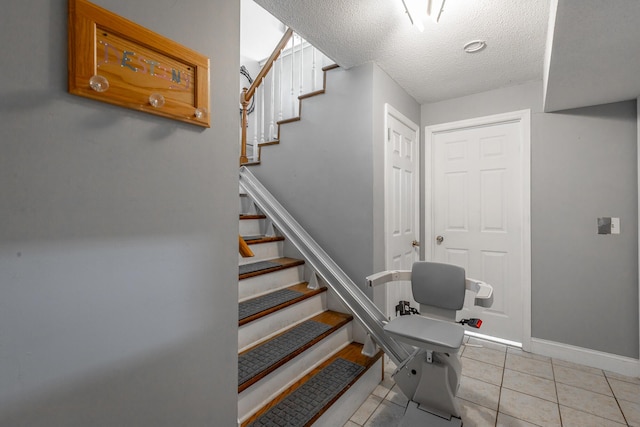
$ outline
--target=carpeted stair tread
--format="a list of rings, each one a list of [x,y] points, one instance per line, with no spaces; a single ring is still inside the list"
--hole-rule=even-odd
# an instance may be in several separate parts
[[[263,311],[273,308],[304,296],[304,293],[289,289],[281,289],[264,295],[239,303],[239,320],[243,320]]]
[[[326,311],[292,327],[270,339],[240,353],[238,357],[238,392],[242,391],[273,371],[291,360],[329,335],[350,322],[354,317],[348,314]]]
[[[280,266],[280,264],[276,262],[268,261],[260,261],[258,262],[239,265],[239,275],[243,275],[257,272],[273,268],[276,268]]]
[[[307,282],[302,282],[288,287],[273,291],[273,292],[239,302],[239,326],[252,322],[263,317],[312,297],[327,290],[327,288],[323,287],[316,289],[309,289]]]
[[[295,259],[291,258],[281,257],[282,258],[277,258],[266,261],[260,261],[259,263],[265,262],[274,263],[270,266],[272,267],[260,268],[254,271],[250,271],[253,267],[249,267],[256,263],[243,264],[242,266],[239,266],[239,280],[241,280],[267,273],[297,266],[304,264],[304,260]]]
[[[277,405],[271,408],[249,426],[254,427],[265,427],[269,426],[290,427],[304,427],[329,403],[337,397],[341,391],[359,376],[365,368],[360,365],[339,357],[331,363],[294,392],[290,394]]]
[[[289,355],[301,349],[331,329],[331,326],[317,321],[308,320],[292,328],[286,332],[271,340],[239,356],[238,361],[238,385],[242,385],[262,372],[271,367]]]
[[[346,385],[342,387],[336,387],[338,393],[326,404],[318,411],[315,409],[311,419],[302,425],[309,426],[319,418],[322,414],[328,410],[335,401],[351,387],[364,372],[373,366],[375,362],[382,357],[382,351],[378,352],[375,357],[368,357],[362,354],[362,344],[356,343],[351,343],[329,358],[291,386],[289,387],[251,416],[242,422],[242,427],[255,426],[260,426],[260,424],[253,424],[273,408],[277,406],[302,387],[309,381],[311,381],[314,377],[337,359],[343,359],[363,367],[362,371]],[[280,424],[272,424],[277,426]]]

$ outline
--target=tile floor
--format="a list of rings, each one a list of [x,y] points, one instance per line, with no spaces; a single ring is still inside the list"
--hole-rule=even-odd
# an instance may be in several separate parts
[[[463,370],[460,389],[458,395],[461,404],[464,427],[479,427],[498,426],[502,427],[559,426],[581,427],[640,426],[640,378],[632,378],[569,362],[526,353],[519,349],[471,338],[461,350]],[[385,362],[385,378],[351,418],[343,427],[395,427],[403,414],[407,400],[390,377],[395,367],[392,362]]]

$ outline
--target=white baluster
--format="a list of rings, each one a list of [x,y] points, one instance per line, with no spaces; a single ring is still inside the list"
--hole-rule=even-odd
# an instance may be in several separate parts
[[[296,114],[295,102],[294,79],[294,53],[295,53],[294,49],[295,45],[294,41],[296,36],[295,33],[292,35],[291,42],[290,60],[291,64],[291,92],[290,90],[291,98],[291,117],[294,117]]]
[[[264,100],[265,96],[264,95],[265,90],[264,85],[264,76],[261,81],[260,89],[261,95],[261,132],[260,143],[264,143],[265,141],[264,135],[265,133],[265,120],[264,115],[265,117]]]
[[[304,73],[303,74],[304,66],[304,56],[303,52],[304,48],[304,41],[301,37],[300,40],[300,57],[299,84],[300,84],[299,89],[299,95],[302,95],[303,91],[303,83],[304,77],[303,79]]]
[[[281,121],[283,118],[283,100],[284,96],[283,89],[283,82],[282,55],[282,51],[281,54],[278,60],[279,64],[279,93],[280,93],[278,117],[278,121]]]
[[[311,48],[312,50],[312,71],[311,69],[312,92],[316,92],[316,82],[317,78],[316,67],[316,48],[312,46]]]
[[[258,114],[255,107],[254,107],[253,114],[254,114],[253,119],[254,134],[252,148],[252,156],[255,162],[258,159],[256,158],[258,150],[258,120],[257,118]],[[258,91],[255,91],[253,96],[254,102],[254,106],[257,106],[257,102],[255,102],[256,98],[258,95]]]
[[[274,125],[275,119],[275,66],[270,70],[271,76],[271,80],[270,103],[270,115],[271,119],[269,129],[269,133],[268,135],[269,141],[273,141],[275,138],[274,133],[275,135],[275,123]]]

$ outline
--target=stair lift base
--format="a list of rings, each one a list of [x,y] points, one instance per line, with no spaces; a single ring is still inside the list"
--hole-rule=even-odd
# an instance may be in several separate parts
[[[459,358],[455,355],[448,355],[444,353],[435,353],[430,351],[420,350],[412,359],[393,374],[393,378],[403,392],[407,394],[410,400],[407,406],[405,414],[400,425],[408,427],[423,426],[446,426],[453,427],[462,425],[459,405],[455,397],[459,387],[461,371],[461,364]],[[428,407],[417,402],[430,402]],[[434,383],[440,386],[434,387]]]

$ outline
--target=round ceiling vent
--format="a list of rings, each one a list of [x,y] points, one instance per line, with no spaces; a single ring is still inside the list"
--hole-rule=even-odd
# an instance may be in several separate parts
[[[475,40],[469,42],[464,45],[463,50],[467,53],[475,53],[481,51],[486,48],[487,44],[484,40]]]

